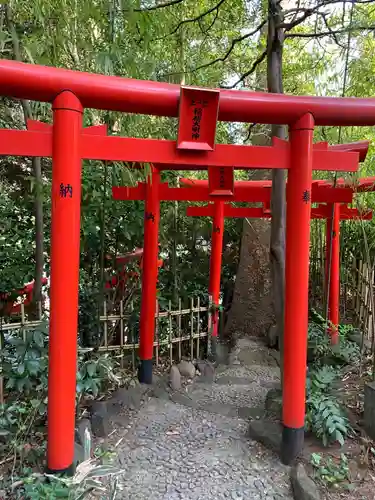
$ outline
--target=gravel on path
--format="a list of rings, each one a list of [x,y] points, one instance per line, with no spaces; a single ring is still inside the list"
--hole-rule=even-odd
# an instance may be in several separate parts
[[[119,489],[116,499],[133,500],[292,500],[288,468],[283,466],[276,455],[247,437],[248,423],[227,409],[245,406],[252,408],[263,404],[267,390],[265,384],[278,382],[279,372],[264,346],[254,339],[242,339],[233,353],[230,366],[220,367],[216,374],[217,383],[210,385],[196,381],[180,394],[184,397],[172,401],[167,398],[152,398],[122,426],[120,420],[113,438],[121,441],[117,448],[119,466],[124,471],[119,478]],[[191,406],[182,404],[185,396],[196,402]],[[217,413],[216,408],[221,405],[225,411]],[[205,410],[201,409],[202,403],[206,404]],[[204,411],[211,407],[216,410]]]
[[[117,449],[119,465],[124,472],[119,479],[119,491],[116,498],[138,500],[219,500],[223,499],[244,500],[288,500],[292,499],[289,481],[289,470],[280,464],[278,458],[255,442],[246,438],[247,425],[244,420],[226,417],[185,407],[168,401],[152,398],[140,411],[126,437]]]

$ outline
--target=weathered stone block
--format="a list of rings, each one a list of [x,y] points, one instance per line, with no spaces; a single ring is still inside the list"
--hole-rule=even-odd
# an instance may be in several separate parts
[[[354,331],[348,335],[349,340],[355,343],[360,347],[362,346],[362,341],[363,343],[363,347],[365,352],[371,352],[371,349],[372,345],[370,340],[366,339],[367,338],[362,339],[362,333],[359,331]]]
[[[208,382],[210,383],[214,381],[215,377],[215,368],[213,364],[208,361],[198,361],[197,364],[197,368],[201,374],[200,382]]]
[[[179,369],[174,364],[171,368],[169,376],[169,380],[170,386],[172,390],[179,390],[181,387],[181,375]]]
[[[216,349],[214,361],[215,361],[216,365],[227,365],[229,364],[230,356],[230,346],[226,343],[221,341],[217,341],[216,345]]]
[[[375,439],[375,381],[365,384],[364,399],[364,426],[367,433],[371,438],[371,439]]]
[[[272,348],[276,348],[278,345],[278,336],[279,338],[277,327],[276,325],[271,325],[267,333],[267,345]]]
[[[276,416],[281,416],[282,410],[282,390],[279,388],[271,388],[266,395],[265,406],[266,411],[271,413]]]
[[[282,431],[280,425],[274,422],[262,420],[253,420],[249,422],[248,435],[251,438],[261,443],[265,446],[273,451],[278,453],[280,452],[281,444]]]
[[[182,360],[177,366],[179,371],[181,375],[189,378],[193,378],[195,375],[196,369],[193,363],[188,361]]]
[[[291,471],[291,480],[294,498],[297,500],[320,500],[321,496],[317,486],[311,478],[307,474],[306,470],[302,464],[297,464]]]
[[[111,399],[111,403],[116,405],[117,404],[123,407],[139,410],[141,406],[143,397],[145,393],[148,389],[147,385],[140,384],[133,387],[127,388],[120,388],[114,392]]]
[[[238,408],[238,416],[241,418],[248,420],[256,419],[260,419],[264,417],[265,411],[264,413],[264,408],[260,407],[242,407]]]
[[[79,464],[83,462],[85,457],[84,454],[84,450],[83,446],[76,442],[74,444],[74,467],[76,468]]]
[[[110,429],[109,414],[107,406],[107,402],[103,401],[104,402],[99,402],[95,401],[92,405],[90,409],[91,417],[91,427],[93,432],[96,437],[106,437],[110,433]]]

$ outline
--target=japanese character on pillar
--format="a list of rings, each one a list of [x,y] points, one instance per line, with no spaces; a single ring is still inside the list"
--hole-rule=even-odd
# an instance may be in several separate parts
[[[146,212],[145,215],[145,219],[148,220],[152,220],[150,221],[155,222],[155,217],[153,213],[151,212]]]
[[[210,166],[208,168],[209,188],[209,192],[210,196],[234,196],[234,167],[220,167]]]
[[[303,200],[306,204],[310,202],[311,200],[311,195],[309,190],[305,190],[303,193],[302,200],[303,198]]]
[[[64,185],[62,182],[60,185],[60,193],[59,191],[60,197],[66,198],[67,197],[73,198],[73,187],[69,184]]]
[[[216,126],[218,117],[220,90],[202,89],[191,87],[181,86],[179,109],[179,121],[177,145],[177,149],[182,149],[206,151],[213,151],[215,146]]]

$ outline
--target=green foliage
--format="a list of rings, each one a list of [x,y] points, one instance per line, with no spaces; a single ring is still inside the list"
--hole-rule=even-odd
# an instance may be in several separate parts
[[[95,397],[107,386],[112,385],[120,385],[121,380],[115,372],[116,360],[108,354],[91,355],[86,361],[81,357],[77,374],[77,386],[76,388],[77,396],[80,397],[84,394],[90,394]]]
[[[18,432],[23,430],[23,423],[25,419],[31,408],[29,403],[24,401],[19,401],[9,404],[4,404],[0,405],[0,436],[7,437]]]
[[[116,476],[122,472],[122,471],[110,463],[104,464],[97,460],[88,460],[78,465],[75,475],[71,478],[46,474],[45,475],[32,473],[31,469],[25,468],[23,472],[25,478],[19,481],[20,487],[17,492],[16,498],[28,500],[54,500],[60,498],[64,498],[70,500],[80,500],[89,497],[94,493],[105,499],[110,499],[115,497],[117,487]]]
[[[24,338],[20,337],[18,330],[5,338],[4,347],[2,354],[1,374],[6,382],[6,388],[10,392],[9,403],[1,406],[0,411],[0,434],[7,435],[13,435],[19,431],[21,427],[22,416],[26,417],[32,412],[35,417],[42,418],[46,417],[47,401],[48,357],[48,349],[46,328],[42,329],[38,327],[25,331]],[[79,355],[77,375],[77,400],[81,399],[83,395],[97,396],[99,392],[113,386],[119,386],[122,380],[116,373],[117,363],[116,359],[108,354],[97,354],[89,353]]]
[[[345,454],[341,454],[339,462],[335,461],[331,457],[323,458],[319,453],[313,453],[311,456],[311,463],[314,469],[314,476],[324,484],[330,487],[336,487],[345,482],[349,489],[349,471],[348,460]]]
[[[312,314],[314,321],[309,323],[308,334],[308,351],[315,364],[320,364],[329,362],[331,364],[339,365],[356,364],[360,358],[360,348],[356,343],[349,340],[348,336],[353,327],[340,325],[339,328],[339,341],[338,345],[332,345],[327,330],[327,324],[321,315],[314,311]]]
[[[350,430],[349,420],[344,415],[341,405],[330,396],[318,392],[310,395],[307,399],[307,405],[306,428],[315,434],[318,438],[322,440],[324,446],[336,442],[342,446]]]
[[[307,390],[318,391],[328,391],[332,389],[339,376],[339,372],[331,366],[324,366],[320,367],[316,367],[309,371],[309,375],[307,379]]]
[[[311,354],[315,360],[321,358],[325,357],[330,351],[330,339],[326,332],[325,321],[323,325],[315,322],[310,322],[308,326],[308,349]]]
[[[2,222],[0,229],[0,293],[9,292],[17,288],[19,288],[32,279],[33,275],[33,258],[29,259],[33,254],[33,244],[35,235],[32,229],[32,214],[29,203],[23,206],[18,201],[11,196],[10,185],[0,182],[0,211]]]
[[[98,287],[86,282],[82,283],[82,280],[79,289],[79,322],[78,326],[79,334],[79,340],[82,347],[94,347],[99,345],[101,336],[101,332],[99,323],[99,315],[100,299],[103,299],[103,295],[99,292]]]
[[[332,347],[325,328],[316,323],[310,323],[309,328],[309,347],[314,353],[314,364],[310,367],[306,384],[307,395],[306,402],[306,428],[322,440],[324,446],[336,441],[342,445],[351,428],[342,406],[337,397],[335,389],[339,380],[340,373],[336,364],[347,364],[355,360],[354,356],[359,354],[352,344],[343,338],[338,347]],[[336,366],[324,365],[323,360],[328,361]]]
[[[2,361],[1,372],[6,379],[6,388],[10,390],[15,390],[19,393],[24,393],[29,394],[33,392],[37,393],[44,390],[47,385],[48,355],[47,340],[47,328],[46,325],[35,328],[25,329],[22,336],[20,331],[13,332],[4,339],[4,348],[1,354]],[[41,405],[40,410],[43,414],[45,407]]]
[[[77,474],[71,479],[45,476],[34,472],[36,466],[45,455],[45,447],[39,442],[45,437],[36,431],[45,420],[47,400],[48,350],[46,329],[35,328],[24,331],[24,338],[20,337],[20,332],[14,331],[4,339],[4,348],[2,352],[2,374],[9,392],[6,397],[7,403],[0,406],[0,436],[2,440],[1,448],[2,456],[23,456],[26,448],[28,452],[18,482],[23,487],[17,488],[17,495],[11,498],[38,499],[51,499],[64,498],[77,500],[85,497],[94,490],[100,493],[101,498],[111,498],[116,483],[106,481],[107,487],[103,486],[102,477],[117,475],[119,471],[107,463],[111,454],[96,453],[95,461],[84,462],[77,470]],[[79,355],[77,375],[77,401],[84,396],[96,397],[99,392],[121,384],[122,379],[116,373],[117,363],[113,356],[89,353]],[[98,460],[104,464],[99,467]]]

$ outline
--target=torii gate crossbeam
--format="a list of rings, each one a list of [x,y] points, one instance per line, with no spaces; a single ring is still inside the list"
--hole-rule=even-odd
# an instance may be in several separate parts
[[[0,94],[4,96],[48,102],[52,102],[58,94],[68,89],[76,95],[83,107],[153,115],[177,117],[180,92],[179,85],[93,74],[57,68],[28,64],[6,60],[0,60]],[[353,98],[298,96],[279,94],[270,94],[258,92],[229,90],[220,90],[220,102],[219,121],[252,122],[270,124],[286,124],[291,125],[308,112],[312,114],[316,125],[335,126],[368,126],[375,125],[375,98]]]

